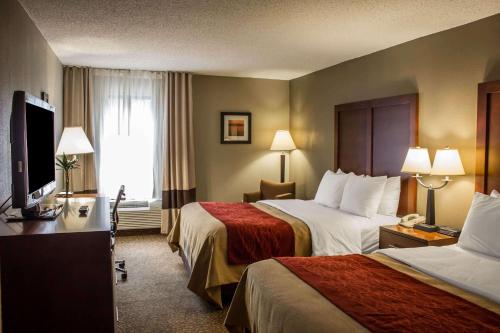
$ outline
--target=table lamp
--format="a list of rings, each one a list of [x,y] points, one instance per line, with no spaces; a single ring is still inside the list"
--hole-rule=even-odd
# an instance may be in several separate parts
[[[69,187],[69,174],[71,170],[79,167],[78,162],[77,154],[93,153],[94,151],[82,127],[65,127],[55,156],[62,156],[62,158],[56,157],[57,163],[56,163],[64,172],[66,197],[70,196]],[[67,155],[73,155],[72,159],[68,159]]]
[[[452,180],[450,176],[465,174],[458,150],[447,147],[443,149],[437,149],[432,167],[430,162],[428,150],[425,148],[415,147],[417,148],[409,148],[408,152],[403,165],[401,172],[412,174],[420,185],[428,189],[427,200],[426,217],[427,231],[436,231],[435,222],[434,190],[440,189],[446,186]],[[442,180],[442,184],[436,187],[431,184],[424,184],[422,175],[427,175],[425,174],[445,176]]]
[[[281,151],[281,155],[280,182],[284,184],[285,178],[285,164],[286,152],[296,149],[296,147],[292,138],[289,131],[285,130],[277,130],[274,137],[270,150],[275,151]]]

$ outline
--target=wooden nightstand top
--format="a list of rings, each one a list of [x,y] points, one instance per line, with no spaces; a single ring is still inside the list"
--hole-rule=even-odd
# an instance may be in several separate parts
[[[437,246],[450,245],[456,243],[458,239],[457,238],[445,235],[435,232],[427,232],[412,228],[408,228],[398,225],[380,226],[380,248],[391,247],[403,247],[426,246]],[[404,241],[405,238],[408,241]]]
[[[383,226],[381,228],[393,233],[400,233],[410,238],[413,238],[419,240],[432,241],[436,241],[444,239],[450,239],[455,237],[449,236],[435,232],[427,232],[420,230],[412,228],[408,228],[398,225],[389,225]]]

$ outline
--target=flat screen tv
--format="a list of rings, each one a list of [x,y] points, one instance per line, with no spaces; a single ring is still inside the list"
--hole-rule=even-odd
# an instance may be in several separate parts
[[[55,171],[55,151],[54,118],[55,108],[42,100],[22,91],[14,91],[11,120],[11,146],[12,168],[12,207],[27,210],[37,206],[44,197],[53,192],[56,186]]]

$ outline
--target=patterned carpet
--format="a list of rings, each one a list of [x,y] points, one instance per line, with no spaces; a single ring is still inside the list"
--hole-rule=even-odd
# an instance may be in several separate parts
[[[161,235],[146,235],[142,236],[128,236],[118,237],[116,249],[116,259],[126,259],[129,279],[125,282],[119,282],[116,288],[116,294],[119,317],[117,331],[121,333],[130,332],[152,332],[156,333],[165,332],[227,332],[223,325],[226,311],[216,309],[200,299],[186,288],[188,275],[179,256],[172,253],[166,242],[166,237]]]

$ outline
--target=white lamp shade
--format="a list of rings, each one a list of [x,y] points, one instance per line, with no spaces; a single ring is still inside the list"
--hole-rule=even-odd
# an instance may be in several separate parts
[[[458,150],[454,149],[444,148],[446,149],[438,149],[436,152],[431,172],[431,175],[442,175],[446,176],[459,175],[464,175],[465,173]]]
[[[93,153],[94,151],[86,135],[81,127],[65,127],[57,150],[55,155],[64,155],[62,154],[71,155],[90,153]]]
[[[288,130],[278,130],[275,134],[270,150],[284,151],[288,151],[296,149],[296,147],[292,138]]]
[[[431,171],[431,165],[429,155],[427,148],[415,147],[417,148],[409,148],[408,152],[405,159],[401,172],[413,174],[429,174]]]

